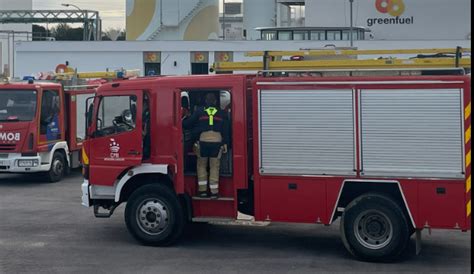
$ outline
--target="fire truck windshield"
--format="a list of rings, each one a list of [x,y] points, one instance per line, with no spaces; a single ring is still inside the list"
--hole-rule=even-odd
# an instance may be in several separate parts
[[[37,92],[33,90],[0,90],[0,122],[7,122],[30,121],[35,117],[37,100]]]

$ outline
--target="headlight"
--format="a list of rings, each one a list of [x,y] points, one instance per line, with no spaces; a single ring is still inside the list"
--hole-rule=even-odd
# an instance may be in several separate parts
[[[39,165],[39,164],[38,160],[18,160],[18,166],[21,167],[35,167]]]

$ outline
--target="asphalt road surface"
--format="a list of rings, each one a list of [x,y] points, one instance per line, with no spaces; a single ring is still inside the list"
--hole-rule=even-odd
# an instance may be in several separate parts
[[[433,230],[431,237],[427,231],[423,231],[423,251],[418,257],[414,253],[414,240],[412,239],[409,250],[399,262],[387,264],[378,264],[356,261],[346,251],[340,239],[338,226],[271,224],[265,227],[200,224],[191,226],[180,242],[173,247],[159,248],[141,246],[129,235],[124,223],[122,204],[111,219],[95,219],[91,210],[80,205],[80,186],[82,178],[77,171],[61,182],[52,184],[38,181],[38,175],[0,175],[0,273],[305,273],[338,272],[371,272],[466,273],[470,272],[471,232]]]

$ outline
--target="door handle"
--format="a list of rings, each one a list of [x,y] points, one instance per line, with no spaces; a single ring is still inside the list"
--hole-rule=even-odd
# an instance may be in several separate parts
[[[128,152],[128,155],[138,155],[136,156],[140,155],[140,152],[139,151],[132,150]]]

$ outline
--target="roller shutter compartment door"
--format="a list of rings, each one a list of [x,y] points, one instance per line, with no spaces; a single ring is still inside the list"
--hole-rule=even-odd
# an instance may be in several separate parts
[[[297,175],[354,175],[354,127],[353,104],[353,91],[349,89],[338,90],[261,90],[259,96],[260,170],[260,174]]]
[[[363,175],[444,178],[463,178],[463,153],[461,100],[462,90],[456,89],[420,89],[416,90],[361,90],[361,148]]]

